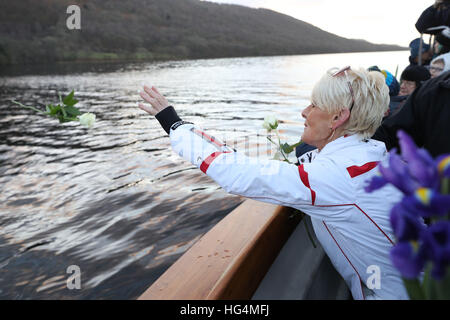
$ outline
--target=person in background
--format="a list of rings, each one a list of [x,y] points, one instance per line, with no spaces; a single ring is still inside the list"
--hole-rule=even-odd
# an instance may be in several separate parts
[[[389,90],[389,95],[391,100],[391,102],[394,97],[398,96],[400,90],[400,86],[397,80],[393,74],[386,70],[380,70],[377,66],[373,66],[367,69],[370,71],[377,71],[382,73],[385,78],[386,85],[388,86]],[[386,113],[385,116],[386,117],[394,111],[396,105],[394,106],[390,101],[389,108]]]
[[[433,59],[430,64],[429,69],[431,76],[431,78],[434,78],[438,76],[442,73],[447,71],[450,70],[450,53],[446,53],[446,54],[441,55]]]
[[[435,54],[438,55],[444,54],[450,52],[450,29],[449,25],[444,27],[440,29],[442,30],[435,36],[435,43],[437,43],[435,50]]]
[[[416,29],[421,33],[425,33],[428,28],[442,26],[450,26],[450,0],[436,0],[434,4],[423,11],[423,12],[417,21],[415,25]]]
[[[435,38],[434,45],[434,50],[433,59],[443,54],[450,52],[450,47],[446,46],[441,43],[436,39]]]
[[[410,55],[409,59],[410,65],[418,65],[419,61],[419,54],[421,38],[417,38],[410,42],[409,46],[410,50]],[[430,46],[431,45],[426,44],[422,39],[421,64],[422,65],[428,65],[433,55],[433,51]]]
[[[421,83],[431,78],[431,75],[428,69],[424,66],[410,65],[403,71],[401,75],[400,90],[398,96],[392,97],[390,104],[391,115],[401,108],[408,98]]]
[[[388,150],[395,148],[399,149],[397,135],[397,131],[401,129],[407,132],[413,139],[417,146],[426,148],[433,157],[450,152],[450,70],[439,76],[423,83],[414,91],[401,109],[383,122],[372,138],[384,142]]]

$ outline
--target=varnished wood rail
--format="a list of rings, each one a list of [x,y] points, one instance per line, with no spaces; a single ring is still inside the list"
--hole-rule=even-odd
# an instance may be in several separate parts
[[[153,284],[138,298],[142,300],[165,300],[250,299],[286,241],[301,219],[300,215],[294,213],[293,209],[250,200],[247,200],[230,213],[200,239],[183,255]]]

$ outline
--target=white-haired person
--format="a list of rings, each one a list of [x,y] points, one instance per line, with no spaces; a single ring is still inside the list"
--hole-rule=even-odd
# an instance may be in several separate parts
[[[192,163],[214,180],[228,192],[261,201],[296,208],[310,215],[316,235],[333,264],[350,288],[354,299],[408,299],[401,277],[390,261],[389,253],[394,243],[394,237],[389,218],[390,208],[401,199],[401,194],[395,188],[388,186],[368,194],[363,190],[367,180],[376,174],[375,166],[387,156],[384,143],[370,139],[380,124],[389,105],[389,90],[381,73],[347,67],[328,71],[314,87],[311,97],[311,103],[301,114],[305,119],[305,127],[301,140],[316,147],[312,161],[298,166],[277,160],[250,159],[243,154],[232,149],[192,124],[181,120],[174,109],[155,87],[145,87],[140,96],[149,104],[138,104],[141,109],[155,116],[170,137],[173,150]],[[373,267],[380,271],[379,284],[373,287],[370,283]]]
[[[430,63],[429,69],[431,76],[431,78],[435,78],[439,76],[441,74],[446,72],[450,70],[450,52],[445,54],[440,55],[433,59]]]

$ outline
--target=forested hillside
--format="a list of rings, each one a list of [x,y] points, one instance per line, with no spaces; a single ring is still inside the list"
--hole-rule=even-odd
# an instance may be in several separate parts
[[[386,45],[376,45],[360,40],[349,40],[323,31],[311,25],[288,16],[264,9],[254,9],[233,5],[227,5],[191,0],[8,0],[0,0],[0,64],[38,63],[58,61],[78,61],[111,59],[136,60],[200,58],[318,53],[397,50],[401,47]],[[78,4],[81,9],[81,30],[68,30],[65,23],[68,16],[65,9],[72,4]]]

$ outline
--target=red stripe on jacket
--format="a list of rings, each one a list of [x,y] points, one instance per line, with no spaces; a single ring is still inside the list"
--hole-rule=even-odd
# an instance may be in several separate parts
[[[225,146],[226,145],[220,142],[216,139],[214,137],[210,136],[202,131],[198,129],[194,129],[193,132],[199,135],[203,138],[207,138],[205,139],[215,144],[216,146],[221,147]]]
[[[201,171],[206,174],[207,171],[211,163],[220,155],[224,153],[231,153],[231,151],[228,151],[224,152],[215,152],[213,153],[204,160],[201,165],[200,168]]]
[[[356,177],[365,173],[371,170],[377,166],[378,164],[378,162],[374,161],[376,162],[369,162],[361,166],[352,166],[347,168],[347,170],[352,178]]]
[[[327,205],[317,205],[317,207],[330,207],[349,206],[353,206],[359,210],[361,212],[377,227],[393,246],[395,244],[394,242],[381,228],[369,215],[356,204],[354,203],[350,204],[345,204]]]
[[[302,182],[306,187],[310,189],[311,194],[312,204],[313,206],[315,203],[316,195],[315,191],[311,189],[308,176],[308,173],[304,170],[304,166],[302,165],[301,164],[298,168],[300,176],[300,178]]]
[[[365,300],[365,296],[362,285],[362,280],[357,270],[354,266],[350,260],[344,252],[339,244],[335,238],[330,231],[328,227],[324,221],[322,221],[324,226],[340,250],[341,252],[349,263],[357,275],[360,281],[361,292],[364,300]]]

